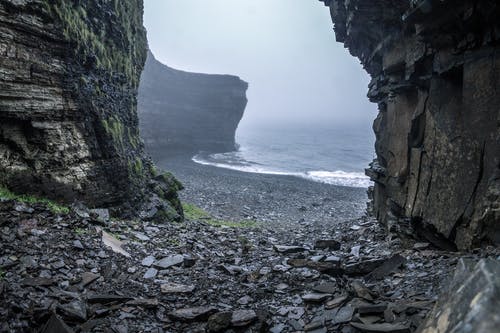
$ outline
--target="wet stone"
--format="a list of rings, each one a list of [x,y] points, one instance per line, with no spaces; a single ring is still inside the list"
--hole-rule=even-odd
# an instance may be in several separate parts
[[[141,261],[141,265],[147,267],[148,267],[152,266],[155,261],[156,260],[154,256],[147,256]]]
[[[83,245],[80,240],[77,240],[73,241],[73,247],[78,250],[83,250],[85,249]]]
[[[331,294],[335,293],[338,289],[337,285],[336,283],[332,283],[326,282],[328,283],[323,283],[315,286],[313,289],[315,292],[327,294]]]
[[[332,296],[331,294],[315,293],[310,293],[302,296],[302,300],[307,303],[320,303],[325,301]]]
[[[101,277],[99,276],[101,275],[90,272],[84,272],[82,275],[82,279],[81,283],[83,287],[85,287],[90,284]]]
[[[231,322],[232,326],[239,327],[246,326],[257,320],[257,314],[252,310],[237,310],[232,313]]]
[[[166,257],[154,263],[154,266],[161,269],[165,269],[174,266],[182,264],[184,261],[184,257],[181,255],[174,255],[172,256]]]
[[[207,319],[213,314],[217,312],[217,310],[215,307],[207,306],[203,306],[201,307],[197,307],[178,309],[169,313],[172,318],[183,321],[202,321]]]
[[[317,249],[329,249],[334,251],[339,250],[340,250],[341,246],[341,243],[335,240],[331,239],[326,239],[324,240],[317,240],[315,243],[314,248]]]
[[[61,315],[70,321],[79,321],[83,322],[87,320],[87,312],[86,308],[85,303],[76,300],[72,302],[67,304],[62,305],[58,305],[57,308]]]
[[[143,277],[145,279],[151,279],[156,277],[158,273],[158,270],[154,268],[149,268],[145,273]]]
[[[195,290],[195,286],[189,285],[185,285],[174,283],[167,283],[161,285],[161,292],[165,294],[174,294],[178,293],[182,294],[189,293],[193,292]]]
[[[380,304],[376,305],[362,305],[358,307],[357,308],[358,313],[362,315],[375,314],[383,314],[386,309],[387,309],[387,305],[385,304]]]
[[[333,325],[334,324],[339,324],[343,323],[350,322],[354,313],[354,308],[349,305],[348,305],[339,309],[334,316],[332,320]]]

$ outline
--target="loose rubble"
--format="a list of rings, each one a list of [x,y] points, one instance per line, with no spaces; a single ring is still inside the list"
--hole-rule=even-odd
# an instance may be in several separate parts
[[[389,240],[376,222],[366,217],[349,223],[320,225],[312,224],[295,225],[294,236],[264,225],[254,228],[233,228],[215,227],[200,221],[166,224],[145,222],[110,220],[104,226],[89,215],[55,215],[42,205],[33,205],[30,209],[16,210],[16,201],[0,201],[0,267],[1,331],[10,332],[40,330],[44,332],[102,332],[112,330],[116,332],[325,332],[414,332],[432,308],[438,294],[441,280],[449,275],[463,254],[436,250],[419,244],[402,245],[399,239]],[[486,256],[499,257],[498,250],[488,249],[480,253],[468,255],[471,259]],[[336,236],[334,240],[312,237],[323,232]],[[352,225],[363,225],[358,230],[352,230]]]

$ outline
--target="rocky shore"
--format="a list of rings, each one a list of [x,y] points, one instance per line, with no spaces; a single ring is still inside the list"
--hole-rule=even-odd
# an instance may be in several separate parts
[[[28,203],[13,199],[0,199],[0,311],[2,332],[245,332],[414,332],[431,310],[444,281],[461,258],[497,257],[499,253],[492,249],[470,254],[441,251],[424,244],[388,237],[377,222],[362,215],[366,198],[362,190],[330,186],[287,177],[245,174],[191,164],[181,159],[170,164],[170,168],[183,165],[179,178],[188,186],[182,195],[187,219],[184,223],[156,224],[152,222],[109,219],[105,210],[90,210],[76,206],[67,209],[57,209],[46,203]],[[215,202],[226,203],[220,207]],[[191,204],[203,207],[204,211]]]

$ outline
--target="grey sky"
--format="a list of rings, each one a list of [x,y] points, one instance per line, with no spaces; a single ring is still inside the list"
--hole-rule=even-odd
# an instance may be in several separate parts
[[[376,106],[368,102],[366,97],[368,77],[357,60],[348,54],[341,44],[336,43],[328,9],[318,0],[145,0],[145,21],[151,50],[160,61],[172,67],[189,71],[238,75],[251,85],[248,93],[249,103],[240,128],[251,128],[265,123],[302,122],[342,125],[355,122],[368,130],[375,115]]]

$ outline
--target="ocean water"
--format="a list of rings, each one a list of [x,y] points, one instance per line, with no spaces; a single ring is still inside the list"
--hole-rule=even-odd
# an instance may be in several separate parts
[[[364,170],[374,158],[374,135],[369,127],[353,126],[299,126],[295,125],[275,128],[260,128],[256,130],[238,130],[236,140],[239,146],[238,151],[225,153],[215,154],[200,153],[193,157],[193,161],[200,164],[247,172],[267,174],[288,175],[299,177],[313,181],[342,186],[357,187],[368,187],[371,183],[368,177],[364,175]]]

